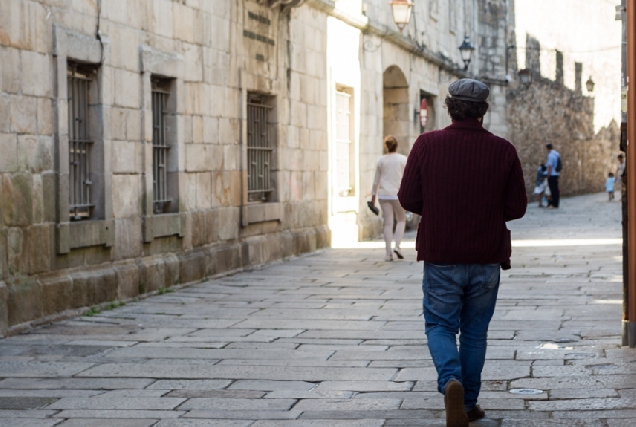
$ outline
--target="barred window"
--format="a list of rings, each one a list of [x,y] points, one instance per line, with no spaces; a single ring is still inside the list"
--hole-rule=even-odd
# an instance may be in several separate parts
[[[272,184],[272,166],[274,146],[273,145],[273,125],[271,121],[272,106],[267,103],[268,97],[257,95],[248,96],[247,113],[248,139],[247,149],[248,175],[248,200],[251,202],[267,202],[272,200],[274,190]]]
[[[336,92],[336,168],[336,190],[339,196],[345,196],[353,195],[355,178],[354,172],[355,170],[355,156],[354,147],[351,129],[352,129],[351,120],[352,120],[351,109],[352,96],[345,89],[341,89]]]
[[[94,215],[95,203],[93,191],[92,153],[94,142],[90,136],[89,109],[89,96],[94,70],[75,63],[69,63],[67,68],[68,106],[69,158],[69,199],[70,219],[75,220],[90,219]]]
[[[169,139],[168,125],[166,120],[168,99],[170,94],[170,80],[166,79],[152,79],[153,141],[153,207],[154,213],[162,213],[167,212],[172,201],[169,195],[169,182],[168,163],[171,146]]]

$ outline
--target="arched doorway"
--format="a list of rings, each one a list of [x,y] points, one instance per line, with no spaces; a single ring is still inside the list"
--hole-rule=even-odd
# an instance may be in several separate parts
[[[384,71],[383,78],[383,97],[384,101],[383,110],[383,135],[393,135],[398,139],[399,145],[399,152],[406,155],[410,149],[410,126],[411,128],[409,101],[409,88],[407,80],[401,69],[394,65],[389,67]]]

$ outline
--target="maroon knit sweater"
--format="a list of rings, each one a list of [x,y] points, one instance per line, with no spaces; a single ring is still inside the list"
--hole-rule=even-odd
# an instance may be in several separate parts
[[[418,231],[416,244],[418,261],[445,264],[501,264],[504,269],[510,268],[511,246],[511,237],[505,223],[524,216],[527,205],[526,191],[522,168],[515,148],[511,143],[494,135],[483,128],[479,121],[471,119],[455,122],[445,129],[422,134],[415,143],[409,155],[398,196],[401,204],[405,209],[422,216]]]

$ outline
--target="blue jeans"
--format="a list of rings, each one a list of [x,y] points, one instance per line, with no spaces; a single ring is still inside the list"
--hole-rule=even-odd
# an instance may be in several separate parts
[[[467,411],[473,409],[477,403],[481,385],[481,374],[485,361],[488,327],[494,312],[500,280],[500,264],[486,265],[474,264],[440,265],[424,262],[423,303],[425,326],[429,349],[438,374],[438,391],[444,395],[447,382],[454,379],[462,383],[465,392],[464,403]],[[458,350],[455,336],[461,331]]]

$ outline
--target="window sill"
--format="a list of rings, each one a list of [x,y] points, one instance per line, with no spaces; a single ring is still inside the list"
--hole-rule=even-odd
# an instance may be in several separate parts
[[[332,203],[332,212],[335,214],[341,213],[358,212],[358,198],[354,195],[349,196],[337,196],[333,198]]]
[[[147,244],[156,238],[165,237],[176,235],[183,238],[182,216],[178,213],[170,213],[166,214],[158,214],[144,218],[144,240]]]
[[[281,221],[281,204],[277,201],[272,203],[265,203],[249,204],[244,206],[245,217],[248,224],[260,223],[274,221]]]
[[[58,243],[59,241],[58,253],[61,254],[69,253],[71,250],[89,247],[98,246],[112,247],[114,245],[115,231],[115,225],[113,220],[95,220],[91,221],[61,223],[58,227],[59,236]]]

